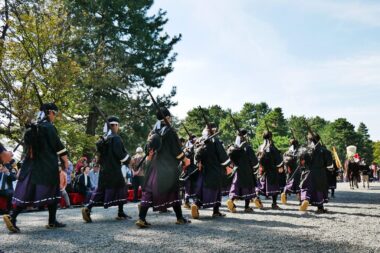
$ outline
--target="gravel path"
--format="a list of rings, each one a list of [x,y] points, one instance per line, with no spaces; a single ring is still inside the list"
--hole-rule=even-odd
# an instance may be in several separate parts
[[[154,225],[149,229],[137,229],[134,224],[137,214],[136,204],[127,204],[124,210],[135,219],[128,221],[118,221],[114,219],[117,209],[113,208],[106,210],[102,208],[93,208],[93,224],[83,224],[79,208],[59,210],[58,214],[59,220],[68,224],[67,228],[56,230],[47,230],[43,227],[47,222],[47,212],[21,213],[18,224],[23,232],[19,234],[9,234],[2,223],[0,229],[0,251],[7,252],[234,252],[370,252],[380,252],[380,183],[373,183],[370,189],[362,189],[349,190],[347,183],[340,183],[335,198],[325,206],[330,210],[328,214],[315,214],[315,207],[310,207],[309,212],[303,213],[299,212],[297,202],[292,196],[287,206],[281,205],[282,210],[255,210],[253,214],[242,213],[243,207],[243,201],[237,202],[238,213],[232,214],[228,213],[226,218],[211,219],[211,210],[201,210],[201,220],[192,220],[192,224],[185,226],[174,225],[175,217],[173,212],[169,214],[160,214],[149,211],[147,220]],[[264,206],[270,207],[270,200],[264,200]],[[190,216],[189,211],[184,209],[185,216]],[[221,210],[227,212],[224,204]]]

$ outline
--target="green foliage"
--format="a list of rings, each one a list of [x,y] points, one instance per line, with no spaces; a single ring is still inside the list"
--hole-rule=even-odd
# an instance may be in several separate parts
[[[378,164],[380,164],[380,141],[376,141],[378,142],[374,142],[373,145],[373,157],[374,159],[372,160]]]
[[[170,37],[164,30],[167,20],[165,11],[160,10],[155,15],[147,14],[153,4],[152,0],[135,1],[131,0],[110,1],[106,0],[83,1],[79,0],[51,0],[23,1],[9,0],[8,18],[0,12],[0,25],[7,24],[9,29],[0,40],[0,118],[4,121],[0,128],[0,134],[15,140],[20,140],[25,124],[33,119],[40,106],[37,97],[38,93],[44,102],[54,101],[63,113],[61,120],[57,120],[57,126],[73,158],[93,153],[96,134],[101,135],[104,121],[98,108],[106,115],[116,115],[120,117],[122,128],[121,134],[128,149],[133,150],[144,143],[148,133],[155,121],[155,111],[145,89],[160,88],[166,75],[172,71],[176,55],[173,51],[174,45],[181,39],[181,35]],[[170,93],[156,98],[159,104],[169,107],[177,104],[172,100],[176,92],[175,86]]]
[[[374,156],[373,143],[370,139],[370,135],[369,135],[367,126],[363,123],[361,122],[358,127],[357,132],[358,136],[359,134],[359,139],[358,152],[367,162],[371,162],[373,160]]]
[[[355,127],[349,122],[344,118],[339,118],[326,126],[322,135],[321,136],[323,141],[327,147],[331,149],[334,145],[336,147],[339,157],[346,157],[346,146],[352,145],[359,146],[359,135],[355,131]]]
[[[300,143],[306,143],[307,141],[307,131],[306,124],[307,120],[306,117],[302,116],[296,116],[292,115],[288,120],[288,122],[289,130],[292,131],[293,129],[294,136],[299,142]],[[290,135],[293,139],[292,133],[290,131]]]
[[[286,119],[285,119],[281,108],[274,108],[274,109],[265,115],[263,119],[259,119],[259,123],[256,129],[257,136],[260,140],[264,132],[267,128],[267,126],[272,133],[273,133],[273,137],[280,136],[287,136],[289,131]]]

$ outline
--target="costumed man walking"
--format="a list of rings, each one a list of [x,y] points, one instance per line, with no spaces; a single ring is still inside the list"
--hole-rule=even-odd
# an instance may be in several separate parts
[[[328,211],[322,206],[327,200],[327,185],[326,168],[330,170],[334,168],[333,167],[332,154],[321,144],[319,135],[309,132],[308,136],[309,144],[306,150],[302,150],[300,157],[300,163],[302,162],[303,169],[302,171],[300,188],[301,186],[301,199],[302,203],[299,210],[302,211],[306,211],[309,205],[317,206],[317,213],[325,213]]]
[[[213,213],[212,217],[224,217],[225,215],[218,210],[221,205],[221,192],[223,180],[223,176],[225,175],[226,167],[230,165],[230,160],[221,142],[215,134],[217,129],[215,124],[211,123],[202,131],[202,136],[196,147],[195,156],[195,163],[200,171],[197,183],[197,190],[195,198],[195,202],[191,207],[191,214],[194,219],[199,219],[199,208],[213,208]]]
[[[233,146],[228,150],[229,156],[234,166],[234,170],[233,179],[229,195],[229,198],[226,203],[228,208],[232,213],[236,213],[236,206],[233,202],[237,199],[241,199],[245,201],[244,212],[248,213],[252,213],[253,209],[249,205],[251,200],[256,197],[255,188],[256,187],[255,172],[258,169],[259,165],[257,158],[251,146],[248,141],[247,136],[247,130],[243,129],[240,130]]]
[[[66,225],[57,221],[56,217],[57,205],[61,196],[60,191],[59,168],[58,163],[60,158],[67,170],[68,162],[67,152],[59,137],[56,129],[53,124],[59,108],[53,103],[42,104],[38,115],[37,124],[33,124],[26,132],[24,138],[24,142],[26,146],[26,156],[21,168],[13,198],[13,202],[16,207],[9,214],[3,216],[4,221],[9,231],[16,233],[21,231],[16,224],[16,220],[21,211],[28,206],[42,207],[48,205],[49,216],[48,223],[45,227],[49,229],[56,228],[65,227]]]
[[[283,173],[283,159],[279,151],[274,144],[272,140],[272,132],[266,129],[263,134],[264,143],[259,147],[259,153],[258,157],[261,168],[262,166],[262,171],[261,176],[258,182],[257,190],[260,195],[267,196],[272,196],[272,209],[279,209],[279,206],[277,204],[277,198],[280,193],[279,180],[279,173]]]
[[[112,206],[118,206],[118,211],[116,219],[121,220],[132,218],[124,213],[123,207],[127,200],[126,185],[121,169],[122,164],[129,164],[131,158],[124,146],[121,138],[118,134],[120,121],[118,117],[112,116],[107,119],[107,135],[97,143],[97,147],[99,155],[99,160],[100,168],[98,185],[95,191],[90,198],[89,204],[82,208],[82,216],[85,222],[92,222],[91,215],[92,208],[95,206],[102,206],[105,208]]]
[[[191,208],[190,201],[190,199],[195,197],[196,190],[197,186],[197,180],[199,175],[199,171],[194,163],[194,143],[195,143],[197,139],[195,135],[191,135],[186,143],[184,148],[184,152],[186,156],[190,161],[190,164],[185,171],[183,171],[180,177],[180,180],[184,182],[185,195],[184,199],[184,203],[183,207],[189,209]]]
[[[366,163],[364,159],[360,159],[359,165],[360,165],[361,180],[363,185],[363,188],[365,188],[365,184],[367,184],[367,189],[369,189],[369,179],[370,169],[368,165]]]
[[[140,228],[148,228],[151,224],[146,221],[146,216],[149,208],[152,207],[154,211],[165,211],[172,206],[177,218],[176,224],[180,225],[189,223],[191,222],[183,217],[181,206],[182,202],[179,195],[179,180],[180,172],[178,168],[180,162],[182,161],[182,166],[187,167],[190,163],[182,150],[177,134],[170,124],[171,120],[171,114],[167,108],[161,107],[156,114],[158,120],[148,138],[147,151],[148,155],[147,160],[144,184],[142,188],[142,198],[139,207],[139,218],[135,224]]]
[[[285,171],[286,169],[287,175],[286,184],[283,192],[281,195],[281,202],[286,205],[287,199],[287,195],[290,194],[296,194],[296,195],[299,201],[300,199],[300,187],[301,171],[299,167],[298,169],[298,160],[299,142],[295,139],[291,139],[290,141],[290,145],[291,145],[288,150],[283,156]]]
[[[333,169],[327,169],[326,167],[326,173],[328,186],[328,190],[331,191],[331,197],[334,198],[335,196],[335,190],[337,187],[337,179],[339,168],[337,167],[337,163],[335,159],[333,159]]]

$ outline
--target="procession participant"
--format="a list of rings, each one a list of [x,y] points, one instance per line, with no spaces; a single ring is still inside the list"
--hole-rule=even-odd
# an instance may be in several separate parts
[[[360,166],[361,180],[363,184],[363,188],[365,188],[365,184],[367,184],[367,189],[369,189],[369,180],[370,168],[366,163],[364,159],[361,159],[359,165],[360,163]]]
[[[283,160],[281,155],[279,151],[274,144],[272,140],[272,134],[269,130],[265,130],[263,134],[264,143],[259,147],[259,153],[258,157],[260,164],[262,168],[262,174],[258,182],[257,191],[259,194],[267,197],[272,196],[272,209],[279,209],[279,206],[277,204],[277,197],[280,192],[279,181],[279,173],[283,173]]]
[[[319,134],[309,133],[308,138],[309,144],[306,150],[301,153],[300,161],[303,161],[304,165],[304,170],[302,171],[300,188],[301,186],[301,199],[302,203],[299,210],[302,211],[306,211],[309,205],[317,206],[317,213],[326,213],[327,211],[323,205],[327,199],[327,186],[326,169],[333,169],[333,164],[331,152],[330,152],[321,144]]]
[[[353,158],[356,165],[353,167],[352,172],[353,181],[354,185],[357,189],[359,188],[360,176],[360,168],[361,168],[360,164],[361,158],[358,153],[356,153]]]
[[[66,225],[57,221],[56,217],[57,207],[60,198],[59,179],[59,171],[58,162],[60,158],[66,169],[68,166],[67,152],[59,137],[56,129],[53,124],[59,108],[53,103],[42,104],[38,115],[37,124],[32,125],[25,134],[24,138],[24,142],[26,146],[26,156],[21,168],[13,198],[13,202],[15,207],[9,214],[3,216],[4,221],[9,231],[14,233],[21,232],[16,224],[16,220],[21,211],[28,206],[42,207],[48,205],[49,216],[48,223],[45,227],[49,229],[56,228],[65,227]]]
[[[118,134],[120,121],[118,117],[112,116],[107,118],[107,126],[110,126],[107,130],[107,135],[101,140],[97,144],[98,151],[100,156],[99,161],[100,168],[98,186],[92,195],[89,202],[82,210],[82,216],[85,222],[92,222],[91,215],[92,208],[95,206],[102,206],[105,208],[112,206],[118,206],[118,212],[116,218],[118,220],[130,219],[131,217],[125,214],[124,209],[124,205],[127,201],[126,185],[121,169],[122,164],[129,164],[131,158],[124,146],[122,139]]]
[[[185,144],[184,148],[184,152],[186,156],[190,161],[190,164],[188,168],[181,174],[180,179],[185,181],[184,182],[184,191],[185,189],[184,203],[183,207],[189,209],[191,208],[190,201],[190,199],[195,197],[195,194],[197,185],[197,181],[199,173],[199,171],[194,163],[194,144],[197,140],[195,135],[191,135],[188,140]]]
[[[290,142],[291,145],[288,150],[283,156],[285,170],[287,173],[286,185],[285,185],[283,193],[281,195],[281,202],[286,205],[287,199],[287,195],[292,194],[296,194],[296,195],[299,201],[300,199],[300,182],[301,172],[299,168],[298,167],[298,156],[299,144],[297,140],[295,139],[291,139]]]
[[[181,200],[179,194],[179,174],[178,165],[182,160],[183,167],[187,167],[190,162],[183,152],[176,131],[170,126],[171,118],[171,114],[167,108],[163,107],[159,109],[156,116],[158,120],[151,133],[148,140],[147,149],[148,156],[147,158],[145,178],[142,190],[142,198],[139,207],[139,218],[136,223],[139,228],[148,228],[151,224],[146,221],[146,216],[149,208],[152,207],[154,211],[163,211],[172,206],[177,218],[176,224],[180,225],[189,223],[191,222],[183,217],[181,206]]]
[[[191,207],[191,214],[194,219],[199,219],[199,208],[213,208],[213,213],[212,217],[224,217],[225,215],[218,210],[221,205],[221,192],[223,176],[225,172],[225,168],[230,165],[230,160],[222,144],[219,139],[215,134],[217,129],[215,124],[211,123],[206,126],[202,132],[202,135],[196,148],[195,155],[195,162],[200,172],[197,183],[198,185],[197,192],[195,198],[195,202]]]
[[[251,200],[256,197],[255,189],[256,185],[256,181],[254,175],[254,171],[258,169],[259,165],[256,155],[254,153],[252,148],[247,139],[247,133],[248,133],[245,129],[241,129],[236,138],[235,143],[228,151],[230,159],[233,163],[235,172],[233,176],[232,184],[230,189],[229,198],[226,203],[228,208],[232,213],[236,212],[236,206],[234,202],[236,199],[240,199],[245,200],[244,212],[248,213],[252,213],[253,209],[249,205]]]
[[[331,197],[334,198],[335,196],[335,190],[337,187],[337,179],[339,168],[337,167],[337,163],[334,158],[333,161],[333,169],[326,169],[326,173],[327,179],[328,190],[331,191]]]

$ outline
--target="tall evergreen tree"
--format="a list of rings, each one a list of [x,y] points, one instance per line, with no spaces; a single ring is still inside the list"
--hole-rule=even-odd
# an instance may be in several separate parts
[[[145,89],[161,88],[165,77],[173,70],[173,63],[177,57],[172,48],[180,39],[182,35],[171,37],[164,31],[164,27],[168,20],[165,12],[161,10],[155,15],[147,14],[153,3],[153,0],[144,0],[140,1],[128,0],[113,1],[105,0],[84,1],[80,0],[65,0],[69,11],[70,23],[75,32],[72,46],[71,55],[80,65],[84,74],[78,77],[77,84],[84,89],[80,97],[88,103],[86,130],[87,134],[94,135],[99,124],[99,118],[100,114],[97,106],[109,114],[117,113],[125,124],[124,129],[128,136],[133,135],[133,139],[127,140],[127,146],[139,144],[133,143],[135,139],[145,140],[148,130],[154,122],[154,111]],[[171,100],[175,93],[175,87],[171,93],[158,99],[159,103],[168,107],[175,104]]]
[[[341,158],[346,156],[346,147],[350,145],[354,145],[358,147],[360,143],[359,135],[356,133],[354,125],[349,122],[344,118],[339,118],[326,126],[324,133],[322,137],[324,143],[330,150],[334,146],[336,147],[338,154]]]
[[[357,131],[359,138],[358,153],[365,159],[367,163],[369,163],[373,161],[373,143],[370,139],[370,135],[369,135],[367,126],[362,122],[358,125]]]
[[[264,116],[266,117],[259,120],[259,123],[256,129],[256,139],[262,142],[262,138],[263,132],[266,130],[267,126],[273,134],[273,140],[275,141],[276,145],[281,151],[285,151],[289,145],[289,139],[288,134],[289,130],[288,125],[281,108],[277,107]]]
[[[380,141],[376,141],[378,142],[374,142],[373,145],[373,161],[378,164],[380,164]]]
[[[92,135],[101,134],[102,124],[97,107],[107,114],[117,114],[122,120],[122,134],[126,140],[127,148],[131,149],[144,142],[148,132],[155,120],[155,111],[145,89],[160,89],[166,75],[172,71],[176,55],[173,51],[173,47],[181,39],[180,35],[171,37],[163,31],[168,20],[161,9],[156,15],[147,14],[154,1],[113,0],[109,1],[101,0],[88,1],[74,0],[7,0],[5,9],[0,12],[0,108],[0,133],[12,139],[21,139],[23,125],[32,119],[40,106],[36,94],[40,95],[44,102],[55,101],[64,113],[61,121],[56,124],[72,155],[77,156],[84,152],[91,154],[95,139]],[[171,92],[158,98],[158,103],[169,107],[176,104],[172,99],[176,92],[174,86]]]

